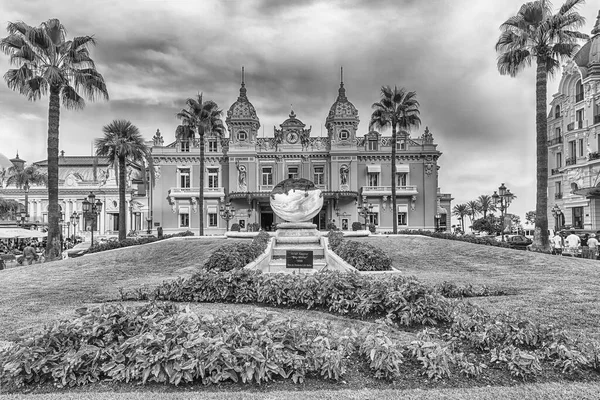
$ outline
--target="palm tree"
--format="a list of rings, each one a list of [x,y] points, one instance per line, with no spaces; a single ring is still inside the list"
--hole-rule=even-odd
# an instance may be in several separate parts
[[[95,140],[96,156],[108,157],[109,162],[118,169],[119,205],[119,240],[124,240],[127,234],[126,219],[126,172],[127,163],[138,162],[144,163],[149,156],[150,151],[145,142],[137,127],[127,120],[115,120],[103,127],[104,137]]]
[[[9,175],[6,182],[7,186],[13,184],[19,189],[23,189],[25,196],[25,211],[28,215],[28,195],[31,185],[48,185],[48,178],[47,174],[39,170],[39,168],[35,165],[30,165],[26,167],[18,169],[14,167],[10,167],[8,170]]]
[[[547,77],[557,72],[561,59],[574,56],[579,47],[576,40],[589,38],[576,30],[584,24],[585,20],[576,10],[579,5],[583,4],[585,0],[566,0],[556,14],[552,14],[552,6],[548,0],[539,0],[523,4],[517,14],[504,22],[500,27],[501,33],[495,48],[498,53],[497,66],[501,74],[513,77],[535,60],[536,64],[536,123],[537,183],[535,232],[533,247],[539,251],[550,252],[548,233],[547,208],[547,182],[548,178],[547,161]]]
[[[481,211],[479,204],[476,200],[471,200],[466,203],[468,215],[471,221],[472,225],[473,221],[476,217]]]
[[[463,204],[458,204],[453,207],[452,214],[458,217],[461,221],[462,232],[464,233],[465,232],[464,223],[464,217],[468,215],[468,208],[467,204],[461,203]]]
[[[183,124],[197,131],[199,136],[200,158],[200,182],[198,208],[199,206],[199,235],[203,237],[204,231],[204,223],[203,219],[204,213],[204,146],[205,142],[204,139],[206,135],[215,135],[224,136],[225,128],[221,119],[223,112],[214,101],[208,100],[203,102],[203,94],[201,93],[195,98],[188,98],[186,102],[187,108],[178,113],[177,117],[182,120]]]
[[[95,44],[95,39],[90,36],[75,37],[67,42],[65,28],[58,19],[51,19],[34,28],[22,22],[9,22],[7,29],[9,36],[0,39],[0,49],[10,57],[10,62],[19,68],[7,70],[4,78],[9,88],[24,95],[31,101],[39,100],[42,95],[49,94],[48,133],[47,140],[49,214],[48,239],[45,258],[51,260],[61,256],[59,220],[58,187],[58,162],[60,110],[61,104],[68,109],[82,109],[86,105],[83,96],[91,100],[101,97],[109,99],[103,76],[96,71],[94,62],[90,57],[88,47]]]
[[[7,199],[0,197],[0,219],[4,219],[9,218],[15,214],[21,205],[16,201],[12,199]]]
[[[408,135],[411,128],[418,128],[421,122],[419,115],[419,103],[416,98],[416,91],[407,92],[403,87],[399,89],[396,87],[392,90],[390,86],[383,86],[381,89],[381,100],[372,105],[373,111],[369,124],[369,129],[376,127],[380,129],[391,126],[392,130],[391,179],[392,207],[393,233],[397,235],[397,210],[396,187],[397,174],[396,171],[396,155],[397,129],[399,129],[401,134]]]
[[[479,205],[479,207],[483,214],[483,218],[487,218],[487,212],[490,211],[492,212],[497,210],[490,195],[480,195],[477,199],[477,201]]]

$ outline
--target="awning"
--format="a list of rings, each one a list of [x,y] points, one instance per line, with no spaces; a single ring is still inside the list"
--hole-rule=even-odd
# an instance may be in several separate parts
[[[0,239],[17,238],[37,238],[46,237],[47,233],[34,230],[30,230],[19,228],[9,228],[5,229],[0,229]]]
[[[207,206],[207,212],[210,213],[217,213],[218,211],[218,207],[215,205],[211,205]]]
[[[381,165],[379,164],[375,165],[367,165],[367,169],[368,173],[380,173],[381,171]]]
[[[444,208],[440,206],[438,206],[437,209],[437,214],[447,214],[447,210]]]
[[[401,205],[397,205],[397,209],[399,213],[408,213],[408,205],[403,204]]]
[[[410,166],[407,164],[396,164],[396,172],[399,173],[409,173],[410,171]]]

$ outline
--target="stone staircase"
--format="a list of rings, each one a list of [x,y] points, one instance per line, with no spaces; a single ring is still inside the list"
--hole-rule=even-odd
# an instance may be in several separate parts
[[[310,274],[317,272],[326,267],[325,251],[321,242],[320,232],[316,229],[316,225],[310,222],[290,223],[278,223],[277,231],[272,250],[272,256],[268,268],[262,272],[281,273]],[[287,262],[286,260],[292,251],[308,252],[312,252],[312,268],[290,268],[286,266]]]

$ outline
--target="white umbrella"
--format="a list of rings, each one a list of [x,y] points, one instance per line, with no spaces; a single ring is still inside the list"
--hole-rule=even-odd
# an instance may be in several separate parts
[[[44,237],[48,235],[42,232],[29,230],[20,228],[4,228],[0,230],[0,239],[15,238],[21,238]]]
[[[20,233],[17,237],[18,238],[40,238],[47,237],[47,232],[43,232],[34,230],[23,230],[27,232]]]

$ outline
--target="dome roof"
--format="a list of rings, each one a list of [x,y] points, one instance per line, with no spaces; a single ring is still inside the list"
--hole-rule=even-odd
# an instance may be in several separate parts
[[[0,169],[5,168],[7,169],[13,166],[13,165],[9,158],[4,155],[1,152],[0,155]]]
[[[232,120],[249,120],[259,122],[254,106],[250,103],[247,97],[245,85],[243,75],[243,68],[242,71],[242,81],[240,90],[240,94],[236,102],[232,104],[227,113],[226,123]]]
[[[354,105],[347,99],[343,82],[341,82],[340,85],[338,97],[331,107],[327,118],[325,122],[329,122],[333,119],[342,118],[349,118],[358,119],[358,112]]]
[[[289,113],[289,118],[287,119],[280,125],[282,128],[287,127],[303,127],[306,125],[298,119],[296,118],[296,114],[292,109],[290,115]]]
[[[590,40],[582,46],[573,59],[574,61],[581,70],[584,78],[590,73],[592,69],[599,68],[600,70],[600,10],[594,27],[591,32],[592,36]],[[592,67],[595,63],[598,67]]]

